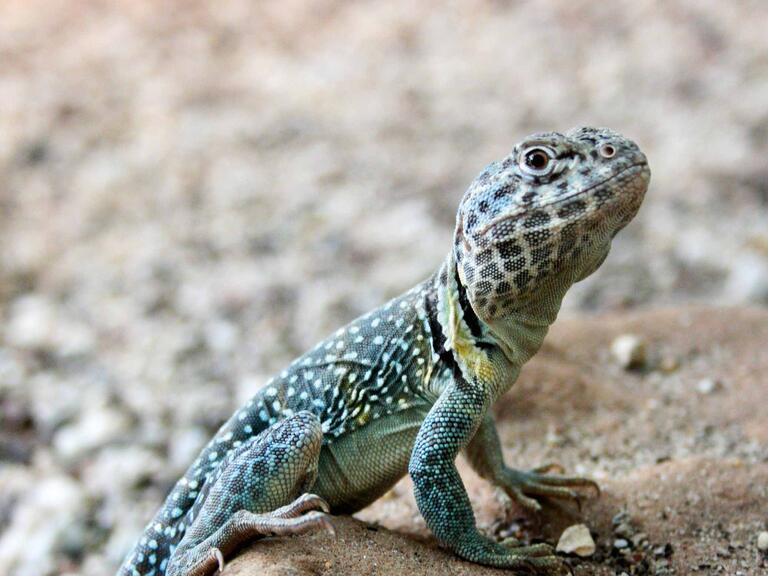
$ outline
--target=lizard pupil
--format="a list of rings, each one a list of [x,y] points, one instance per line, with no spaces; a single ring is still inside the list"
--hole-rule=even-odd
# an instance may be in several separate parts
[[[525,161],[528,166],[533,169],[537,170],[541,170],[545,168],[548,164],[550,160],[549,155],[544,151],[540,149],[536,149],[527,153],[525,157]]]

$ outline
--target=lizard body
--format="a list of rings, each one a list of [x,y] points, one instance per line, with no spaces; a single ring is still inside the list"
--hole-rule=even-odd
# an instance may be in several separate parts
[[[613,236],[633,218],[643,199],[651,175],[644,155],[634,143],[609,129],[579,128],[566,133],[537,133],[520,142],[506,159],[491,164],[472,182],[459,207],[452,251],[435,274],[403,295],[346,325],[279,373],[225,423],[170,494],[119,571],[121,576],[209,575],[241,541],[264,535],[297,533],[330,526],[326,512],[351,513],[374,501],[407,473],[412,475],[418,508],[440,543],[468,561],[547,574],[557,574],[564,567],[548,546],[508,546],[479,534],[466,492],[454,464],[462,449],[474,469],[526,508],[539,509],[535,496],[577,498],[574,489],[596,486],[587,479],[511,469],[504,464],[499,439],[488,408],[512,386],[523,364],[538,350],[570,286],[595,271],[607,255]]]

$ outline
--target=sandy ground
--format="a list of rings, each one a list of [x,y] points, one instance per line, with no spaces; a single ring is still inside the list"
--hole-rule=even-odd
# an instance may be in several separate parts
[[[723,342],[701,354],[689,347],[700,331],[674,330],[657,334],[660,349],[691,350],[682,365],[694,377],[746,382],[752,369],[756,395],[768,387],[758,352],[746,358],[727,346],[729,330],[746,340],[768,301],[768,6],[764,1],[678,1],[408,2],[272,1],[197,2],[1,0],[0,5],[0,564],[12,576],[63,574],[101,575],[114,569],[167,491],[217,426],[274,372],[336,327],[406,289],[433,271],[449,248],[456,207],[465,187],[485,164],[508,153],[513,142],[532,131],[592,124],[609,126],[635,138],[649,156],[654,175],[651,188],[637,220],[619,236],[603,268],[569,294],[562,314],[574,331],[590,326],[590,341],[533,366],[543,380],[524,380],[498,410],[510,428],[509,457],[530,465],[555,456],[569,467],[604,476],[619,504],[630,484],[702,459],[764,462],[765,429],[755,414],[764,401],[741,404],[741,391],[726,386],[709,396],[690,394],[680,406],[675,376],[653,369],[643,376],[617,373],[591,396],[569,395],[567,386],[597,386],[592,362],[567,362],[568,354],[608,354],[611,331],[654,329],[659,306],[688,315],[689,306],[708,305],[719,324],[707,325]],[[389,515],[387,500],[364,516],[403,533],[422,530],[418,515],[402,515],[409,490],[402,485]],[[597,415],[586,426],[566,426],[563,397],[572,397],[580,411]],[[743,531],[743,552],[729,553],[758,570],[747,531],[758,529],[758,520]],[[605,530],[606,513],[588,510],[594,529]],[[683,539],[658,533],[656,541],[673,543],[677,560]],[[591,323],[591,315],[630,310],[638,317],[608,316]],[[472,496],[482,512],[489,498],[480,491]],[[663,481],[672,507],[677,483]],[[747,305],[737,316],[717,309]],[[739,404],[734,421],[718,418]],[[651,417],[655,409],[670,416],[661,422]],[[546,437],[557,450],[541,452]]]

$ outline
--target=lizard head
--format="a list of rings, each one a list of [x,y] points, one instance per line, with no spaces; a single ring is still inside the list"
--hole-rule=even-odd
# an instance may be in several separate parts
[[[459,277],[475,310],[482,319],[489,321],[513,310],[550,286],[568,286],[594,272],[606,257],[612,239],[637,213],[651,177],[646,158],[635,143],[610,130],[583,127],[562,134],[553,132],[533,134],[517,144],[511,154],[502,160],[491,164],[473,181],[463,198],[458,212],[453,254]]]

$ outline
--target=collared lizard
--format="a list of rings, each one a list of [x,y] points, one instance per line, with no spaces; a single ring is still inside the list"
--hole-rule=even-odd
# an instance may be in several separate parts
[[[635,143],[608,129],[578,128],[565,133],[535,133],[517,144],[509,156],[486,167],[469,187],[459,206],[452,249],[436,273],[421,284],[335,332],[274,377],[225,423],[173,489],[120,570],[120,575],[206,575],[215,571],[241,542],[261,536],[295,534],[322,528],[332,531],[329,513],[353,513],[377,499],[409,471],[418,507],[431,531],[443,546],[471,562],[544,574],[559,574],[565,567],[549,546],[497,542],[479,533],[470,502],[454,462],[462,450],[475,470],[527,509],[539,509],[535,496],[578,498],[578,489],[597,487],[588,479],[550,474],[545,470],[521,471],[506,466],[489,406],[513,385],[523,364],[539,349],[569,287],[595,271],[607,256],[613,237],[636,215],[651,178],[647,160]]]

